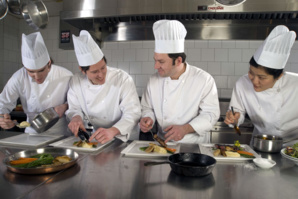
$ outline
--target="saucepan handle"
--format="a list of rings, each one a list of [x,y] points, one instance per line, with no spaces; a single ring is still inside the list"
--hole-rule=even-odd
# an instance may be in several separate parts
[[[170,164],[170,162],[166,161],[162,161],[164,162],[146,162],[145,161],[144,166],[151,166],[163,164]]]

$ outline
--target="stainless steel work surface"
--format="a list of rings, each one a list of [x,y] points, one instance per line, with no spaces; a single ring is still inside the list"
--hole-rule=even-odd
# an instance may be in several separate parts
[[[279,154],[267,154],[261,153],[262,157],[275,160],[278,163],[272,169],[264,170],[255,166],[252,161],[234,163],[229,163],[217,162],[212,174],[204,177],[187,177],[179,176],[172,172],[169,164],[144,167],[145,161],[152,161],[152,157],[147,159],[121,156],[121,151],[130,143],[123,143],[116,139],[113,143],[97,154],[87,154],[85,158],[78,162],[76,167],[71,168],[55,175],[50,176],[46,176],[45,183],[40,184],[41,180],[37,180],[42,176],[34,176],[31,181],[25,182],[29,180],[28,176],[24,176],[10,177],[15,181],[3,178],[0,187],[3,198],[14,198],[22,195],[27,187],[29,191],[24,198],[110,198],[114,199],[117,198],[145,198],[169,198],[173,199],[178,198],[212,198],[216,199],[221,198],[239,199],[252,198],[265,199],[296,198],[298,194],[298,167],[292,162],[284,158]],[[180,152],[199,152],[199,148],[197,144],[185,145],[187,144],[181,144]],[[2,163],[0,172],[6,175],[6,171]],[[155,161],[160,161],[165,160],[165,158],[160,158]],[[5,186],[8,191],[3,191]]]
[[[0,139],[0,144],[5,145],[17,146],[28,147],[40,147],[52,142],[53,142],[63,137],[63,135],[55,134],[32,134],[24,133],[19,135],[18,135],[2,139]]]

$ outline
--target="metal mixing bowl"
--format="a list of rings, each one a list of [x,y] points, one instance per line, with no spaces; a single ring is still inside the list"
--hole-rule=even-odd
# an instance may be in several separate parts
[[[253,136],[253,148],[258,151],[263,152],[272,153],[276,153],[281,151],[283,144],[283,138],[279,137],[280,136],[267,135],[263,134],[261,135],[257,135]]]

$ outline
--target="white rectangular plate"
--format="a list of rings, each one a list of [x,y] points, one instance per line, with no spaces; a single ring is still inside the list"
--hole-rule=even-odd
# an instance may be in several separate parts
[[[80,138],[73,136],[71,136],[67,138],[56,142],[55,143],[51,143],[50,146],[63,148],[67,148],[72,149],[76,151],[92,152],[97,151],[113,141],[114,139],[104,144],[100,144],[99,142],[96,148],[86,148],[74,146],[73,143],[80,140]],[[96,140],[93,141],[96,142]]]
[[[23,133],[23,134],[6,138],[0,140],[0,144],[15,146],[36,147],[39,147],[55,141],[63,137],[63,135],[49,134],[35,134]]]
[[[152,141],[142,141],[134,140],[133,142],[129,144],[126,148],[121,151],[121,154],[123,154],[127,156],[146,157],[162,157],[172,155],[169,153],[165,154],[155,153],[157,152],[148,153],[139,149],[142,147],[146,147],[149,146],[149,143],[154,143],[158,145],[160,145],[156,142]],[[168,142],[167,144],[169,148],[173,148],[177,150],[176,151],[175,153],[179,153],[180,149],[180,144],[178,143],[170,143]]]
[[[238,158],[236,157],[225,157],[221,155],[214,157],[213,152],[213,148],[215,144],[207,144],[201,143],[199,144],[200,152],[203,154],[205,154],[215,158],[216,160],[221,161],[245,161],[254,159],[252,158],[248,158],[242,157],[242,156]],[[240,145],[240,146],[244,148],[244,150],[253,154],[254,154],[255,157],[262,157],[256,153],[249,145],[244,144]],[[222,145],[227,145],[231,146],[234,144],[219,144]]]

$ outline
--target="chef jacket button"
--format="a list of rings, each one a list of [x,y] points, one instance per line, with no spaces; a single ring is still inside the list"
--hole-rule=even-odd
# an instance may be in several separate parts
[[[106,119],[105,115],[104,118],[105,119]]]
[[[168,117],[164,117],[164,120],[168,119],[166,118]]]
[[[51,97],[49,96],[51,95],[47,95],[47,98]]]
[[[166,98],[165,100],[164,98],[164,102],[167,102]]]
[[[280,89],[278,87],[277,92],[280,92]]]

